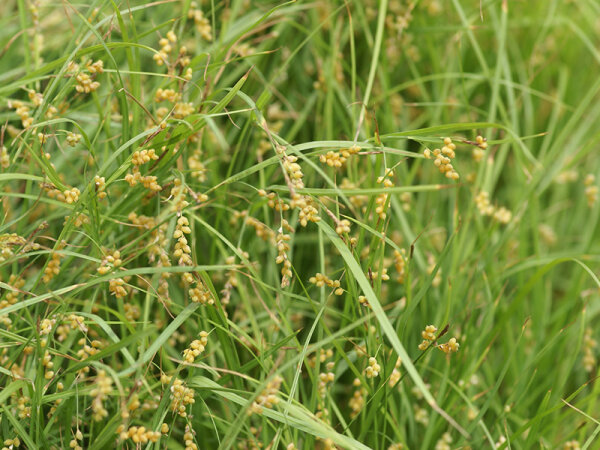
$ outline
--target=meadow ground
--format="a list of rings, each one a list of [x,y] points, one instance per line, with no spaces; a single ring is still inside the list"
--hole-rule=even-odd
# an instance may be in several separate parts
[[[600,412],[597,349],[600,304],[600,247],[598,186],[600,173],[600,4],[595,0],[355,0],[277,1],[3,0],[0,4],[0,434],[4,448],[333,449],[600,449]]]

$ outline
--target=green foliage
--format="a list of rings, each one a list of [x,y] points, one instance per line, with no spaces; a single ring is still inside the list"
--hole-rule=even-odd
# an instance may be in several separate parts
[[[99,0],[78,3],[37,0],[5,0],[0,4],[0,167],[0,433],[5,447],[52,448],[300,448],[444,449],[449,448],[597,448],[599,425],[596,344],[600,294],[600,205],[598,200],[600,97],[597,1],[420,0],[277,2],[257,0],[155,2]]]

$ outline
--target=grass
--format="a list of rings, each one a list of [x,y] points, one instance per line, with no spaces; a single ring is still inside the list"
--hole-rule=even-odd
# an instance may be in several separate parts
[[[600,448],[596,341],[600,294],[600,204],[597,200],[600,99],[597,5],[595,1],[355,1],[280,2],[258,1],[112,1],[66,2],[7,0],[0,7],[0,108],[2,151],[0,186],[0,434],[6,448],[184,448],[359,449]],[[444,177],[427,153],[443,146],[457,176]]]

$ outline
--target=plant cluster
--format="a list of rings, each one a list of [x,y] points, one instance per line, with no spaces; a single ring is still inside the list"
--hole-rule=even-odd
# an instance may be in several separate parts
[[[600,57],[594,46],[600,10],[594,1],[513,3],[495,0],[476,5],[462,0],[269,2],[244,0],[147,2],[8,0],[0,3],[0,278],[0,434],[4,448],[237,448],[241,449],[592,448],[598,434],[597,331],[600,295],[599,168],[600,81],[577,66],[590,58],[597,76]]]

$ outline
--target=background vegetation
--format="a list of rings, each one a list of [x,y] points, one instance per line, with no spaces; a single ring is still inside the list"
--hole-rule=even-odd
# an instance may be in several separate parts
[[[597,275],[600,259],[598,183],[600,124],[600,6],[595,0],[510,2],[506,0],[334,1],[88,1],[4,0],[0,6],[0,114],[2,147],[0,181],[0,431],[5,448],[311,448],[435,449],[458,448],[597,448],[600,433],[596,348],[600,285]]]

